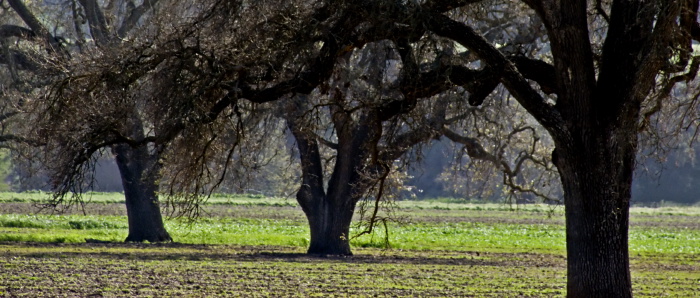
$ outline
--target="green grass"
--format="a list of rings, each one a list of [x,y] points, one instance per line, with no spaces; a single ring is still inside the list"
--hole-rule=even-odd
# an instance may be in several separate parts
[[[452,223],[430,222],[420,222],[402,225],[392,224],[389,228],[389,238],[391,247],[396,249],[425,250],[515,252],[563,253],[565,249],[565,234],[562,226],[553,224],[517,224],[486,222],[460,222]],[[177,220],[166,220],[166,228],[177,242],[194,244],[271,245],[304,247],[309,243],[308,228],[304,221],[218,217],[202,219],[192,224],[186,224]],[[86,238],[95,238],[107,241],[120,241],[125,238],[128,230],[126,216],[41,215],[0,214],[0,241],[32,241],[77,243],[84,242]],[[700,231],[696,229],[657,227],[632,227],[630,234],[630,251],[641,253],[677,253],[700,254]],[[365,235],[350,242],[357,247],[383,247],[384,230],[380,226],[374,235]]]

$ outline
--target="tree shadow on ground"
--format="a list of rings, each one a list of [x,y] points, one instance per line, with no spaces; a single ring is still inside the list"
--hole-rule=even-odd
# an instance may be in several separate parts
[[[336,262],[362,264],[401,264],[434,265],[489,266],[542,266],[553,267],[564,266],[565,258],[560,255],[533,253],[503,253],[487,252],[421,251],[358,249],[354,256],[307,255],[300,247],[266,246],[238,246],[171,243],[68,243],[0,242],[0,248],[6,247],[4,256],[15,255],[30,258],[97,258],[117,260],[164,261],[172,260],[191,261],[265,262],[292,262],[305,263]]]

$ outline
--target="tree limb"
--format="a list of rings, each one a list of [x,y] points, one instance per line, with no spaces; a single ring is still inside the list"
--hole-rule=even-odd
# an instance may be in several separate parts
[[[452,141],[463,145],[467,152],[467,155],[472,159],[487,161],[498,167],[503,174],[503,183],[510,188],[511,191],[516,191],[522,193],[530,193],[545,200],[553,201],[557,200],[531,187],[525,187],[514,181],[519,174],[525,162],[529,160],[535,163],[546,167],[545,162],[537,160],[532,156],[532,152],[521,152],[515,162],[515,166],[511,167],[505,160],[498,156],[486,151],[477,139],[463,136],[458,134],[446,127],[442,129],[442,134]],[[533,129],[530,127],[527,127],[511,132],[508,138],[525,129]],[[534,143],[531,149],[534,150]]]
[[[597,13],[602,16],[607,23],[610,23],[610,18],[606,12],[605,11],[602,5],[602,0],[596,0],[595,7]]]
[[[78,0],[83,7],[88,21],[91,34],[93,38],[98,46],[103,46],[108,44],[111,42],[110,33],[103,13],[96,0]]]
[[[525,78],[537,82],[543,92],[547,94],[559,93],[556,81],[554,66],[540,60],[534,59],[521,55],[516,55],[509,57],[509,60],[514,63],[518,70]]]
[[[142,16],[153,8],[160,0],[144,0],[140,6],[129,9],[128,14],[123,20],[120,26],[117,31],[117,36],[120,38],[124,38],[128,32],[132,30],[136,25]]]
[[[313,198],[321,198],[325,196],[322,165],[319,147],[316,138],[309,132],[303,129],[304,125],[301,121],[302,108],[304,104],[303,99],[299,98],[293,98],[286,106],[287,113],[285,113],[285,118],[288,127],[294,136],[296,140],[300,156],[302,171],[302,184],[300,189],[297,194],[297,199],[306,213],[311,208],[319,207],[312,203]]]
[[[0,25],[0,38],[17,37],[29,40],[34,40],[36,36],[35,32],[30,29],[21,26],[6,24],[2,24],[4,25]]]
[[[458,134],[451,130],[447,128],[442,128],[442,134],[453,142],[458,143],[464,145],[468,155],[470,158],[482,160],[491,162],[499,167],[503,167],[503,162],[496,156],[490,153],[485,150],[477,139],[473,138],[466,137]]]
[[[568,135],[561,115],[554,107],[547,103],[543,97],[532,88],[526,78],[521,75],[516,66],[492,45],[470,27],[441,14],[433,14],[428,17],[427,21],[428,29],[437,34],[444,37],[449,38],[472,50],[489,65],[495,69],[502,69],[502,75],[500,81],[527,111],[539,122],[552,133],[556,135]]]
[[[16,142],[20,143],[29,144],[33,146],[37,146],[41,145],[40,143],[35,140],[12,134],[3,134],[5,135],[0,135],[0,143]]]
[[[33,59],[23,53],[19,51],[14,50],[10,50],[5,52],[0,52],[0,64],[4,64],[13,65],[18,69],[30,71],[35,72],[39,70],[42,66]]]
[[[31,30],[38,36],[42,38],[46,41],[51,52],[59,52],[62,48],[59,41],[53,36],[49,32],[41,23],[38,19],[26,6],[21,0],[7,0],[8,3],[13,9],[20,17]]]

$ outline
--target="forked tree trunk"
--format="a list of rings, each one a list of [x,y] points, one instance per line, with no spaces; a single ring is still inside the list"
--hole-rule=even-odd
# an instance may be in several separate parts
[[[367,124],[353,124],[350,117],[342,117],[339,112],[334,119],[338,142],[336,149],[335,164],[328,183],[324,185],[324,173],[317,139],[301,120],[299,107],[305,102],[297,100],[289,104],[290,112],[287,119],[287,125],[296,140],[299,151],[302,170],[302,184],[297,194],[297,199],[307,218],[310,226],[310,244],[308,254],[335,255],[352,255],[350,247],[350,226],[357,202],[360,194],[364,193],[366,185],[362,180],[361,169],[366,165],[367,149],[367,143],[373,140],[369,130]]]
[[[565,193],[566,235],[568,263],[567,297],[632,297],[628,245],[629,204],[631,196],[631,187],[634,165],[636,135],[628,137],[602,134],[593,143],[593,147],[581,146],[571,146],[567,149],[558,147],[559,158],[558,165]]]
[[[129,233],[125,242],[168,242],[173,240],[164,227],[157,194],[158,188],[158,170],[154,156],[150,154],[145,146],[133,148],[128,145],[116,145],[112,148],[120,172],[125,195],[129,229]]]
[[[356,164],[352,164],[353,169],[346,169],[342,164],[346,156],[341,152],[333,174],[329,182],[327,192],[323,186],[323,173],[321,169],[321,161],[317,143],[297,131],[296,136],[301,158],[303,183],[297,194],[297,199],[305,214],[309,223],[310,231],[310,244],[308,254],[331,255],[352,255],[350,247],[350,227],[357,200],[352,194],[359,191],[360,184],[357,180]]]

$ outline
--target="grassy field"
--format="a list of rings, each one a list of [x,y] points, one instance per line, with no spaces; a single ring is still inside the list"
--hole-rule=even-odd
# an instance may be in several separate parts
[[[293,200],[252,196],[220,196],[211,198],[206,207],[207,217],[191,225],[171,218],[165,222],[177,244],[87,244],[85,237],[117,242],[126,238],[127,228],[123,199],[119,194],[94,194],[84,210],[70,210],[64,215],[36,213],[32,206],[44,198],[39,194],[19,194],[3,193],[0,199],[0,296],[238,296],[242,297],[293,296],[409,296],[546,297],[563,295],[565,283],[565,251],[562,208],[540,205],[514,206],[498,204],[466,204],[447,200],[398,202],[393,215],[403,219],[404,223],[389,225],[390,249],[386,249],[382,232],[353,239],[354,257],[310,257],[303,254],[308,241],[308,230],[302,213]],[[673,206],[658,208],[632,208],[630,243],[633,282],[636,297],[693,297],[700,289],[700,207]]]

